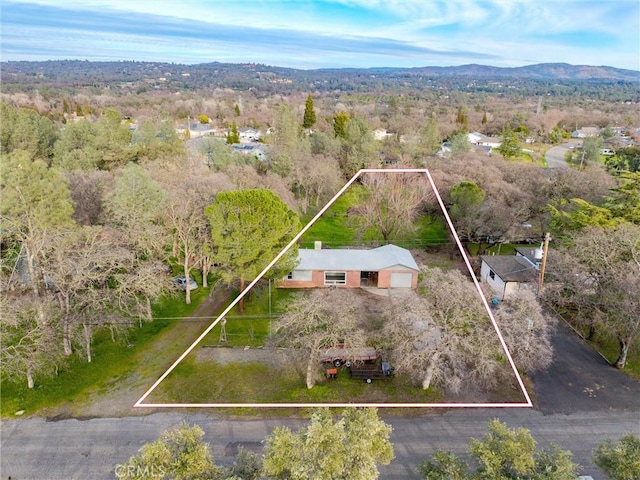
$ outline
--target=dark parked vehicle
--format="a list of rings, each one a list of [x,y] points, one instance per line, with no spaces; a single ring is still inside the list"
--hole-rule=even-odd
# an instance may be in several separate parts
[[[382,379],[390,377],[394,375],[394,369],[388,361],[380,361],[382,362],[370,363],[365,363],[361,365],[352,365],[350,368],[351,377],[355,379],[361,379],[366,381],[366,383],[371,383],[375,379]]]
[[[181,290],[186,291],[188,285],[190,291],[198,288],[198,286],[196,282],[193,278],[190,277],[188,283],[186,278],[184,277],[177,277],[173,279],[173,283],[175,284],[177,288]]]

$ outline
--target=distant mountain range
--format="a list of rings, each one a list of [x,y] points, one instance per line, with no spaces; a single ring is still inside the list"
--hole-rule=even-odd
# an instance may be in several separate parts
[[[502,92],[506,89],[534,94],[569,94],[574,90],[568,86],[579,84],[591,94],[601,92],[604,87],[616,88],[615,99],[623,101],[638,101],[640,97],[640,71],[622,69],[606,66],[572,65],[564,63],[548,63],[508,68],[474,64],[448,67],[390,68],[351,68],[304,70],[251,63],[236,64],[215,62],[190,65],[160,62],[119,61],[115,62],[94,62],[75,60],[54,60],[37,62],[15,61],[0,63],[0,77],[4,90],[21,90],[41,86],[119,88],[140,93],[151,88],[158,91],[195,90],[211,88],[254,89],[264,94],[297,91],[376,91],[407,88],[428,89],[446,88],[467,91]]]
[[[537,79],[568,79],[572,80],[603,79],[634,81],[640,81],[640,71],[636,71],[605,66],[573,65],[565,63],[543,63],[519,67],[505,68],[474,64],[451,67],[424,67],[408,69],[408,71],[426,75],[451,76],[496,77],[524,78]]]
[[[640,81],[640,71],[605,66],[573,65],[565,63],[544,63],[518,67],[499,67],[475,64],[457,66],[441,67],[430,66],[410,68],[385,67],[381,68],[327,68],[311,70],[303,70],[256,64],[240,64],[215,62],[189,65],[183,65],[174,63],[121,61],[109,62],[94,62],[75,60],[34,61],[23,61],[1,62],[2,70],[6,72],[43,72],[57,70],[57,67],[72,65],[89,71],[106,69],[117,70],[127,65],[148,65],[157,68],[163,66],[173,69],[178,68],[185,72],[211,67],[229,70],[236,68],[245,69],[249,66],[264,72],[271,71],[275,73],[293,72],[306,73],[320,72],[324,73],[361,74],[373,73],[382,74],[406,73],[437,77],[444,76],[501,77],[541,79],[570,79],[574,80],[601,79]]]

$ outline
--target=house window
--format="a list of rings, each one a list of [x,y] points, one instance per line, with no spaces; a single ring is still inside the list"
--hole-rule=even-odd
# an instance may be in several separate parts
[[[324,273],[324,285],[346,285],[346,272],[334,272],[328,271]]]
[[[489,273],[489,277],[493,280],[495,280],[495,274],[493,270],[490,270]]]
[[[285,277],[287,279],[285,280],[302,281],[312,281],[312,271],[308,270],[295,270],[291,272]]]

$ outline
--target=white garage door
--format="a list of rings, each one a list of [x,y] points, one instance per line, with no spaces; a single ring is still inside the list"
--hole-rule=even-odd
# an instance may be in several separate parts
[[[413,275],[410,273],[392,273],[390,280],[390,286],[393,288],[412,288],[412,279]]]

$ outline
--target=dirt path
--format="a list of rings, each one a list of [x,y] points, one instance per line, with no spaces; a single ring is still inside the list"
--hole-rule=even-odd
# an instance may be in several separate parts
[[[198,308],[191,316],[199,318],[195,321],[181,322],[161,332],[145,349],[138,352],[135,358],[136,366],[124,377],[114,379],[108,387],[87,392],[72,401],[44,411],[42,415],[51,418],[68,418],[119,417],[137,415],[147,415],[154,412],[154,409],[142,408],[133,408],[133,406],[146,391],[194,341],[212,321],[225,303],[231,292],[225,289],[216,289]]]

